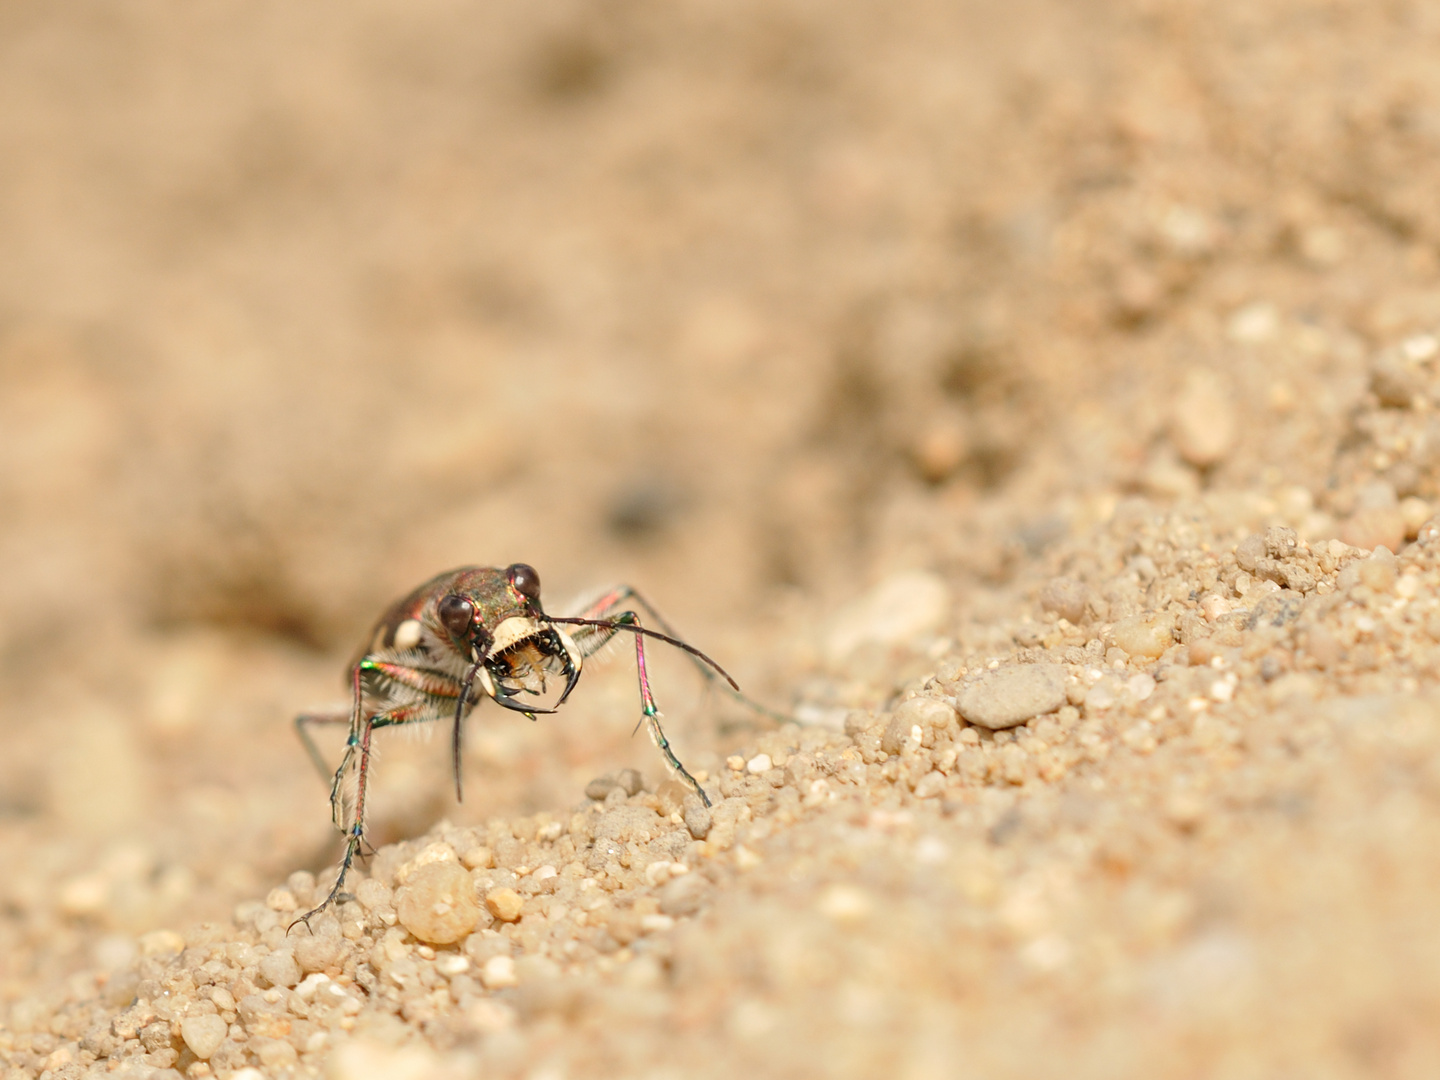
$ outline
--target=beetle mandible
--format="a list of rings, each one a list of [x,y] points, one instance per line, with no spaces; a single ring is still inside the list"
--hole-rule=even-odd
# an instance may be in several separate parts
[[[394,604],[377,622],[366,645],[347,670],[352,698],[348,710],[302,714],[295,719],[296,730],[321,775],[329,780],[334,826],[347,836],[338,876],[324,901],[296,921],[305,922],[334,903],[364,842],[372,737],[377,729],[453,717],[451,748],[457,800],[461,798],[461,753],[463,720],[483,697],[532,718],[557,711],[577,685],[584,661],[625,630],[634,636],[642,717],[668,764],[709,807],[708,794],[677,758],[665,736],[648,678],[644,642],[648,636],[691,654],[707,677],[718,674],[737,698],[762,712],[770,713],[741,695],[734,679],[704,653],[683,641],[632,587],[615,586],[575,616],[554,616],[543,611],[538,573],[529,565],[518,563],[502,568],[465,567],[437,575]],[[310,733],[311,725],[349,723],[350,731],[339,767],[331,774]],[[549,707],[521,698],[544,693],[547,675],[565,677],[565,688]],[[356,788],[347,821],[345,783],[353,769]],[[664,631],[642,625],[638,607]]]

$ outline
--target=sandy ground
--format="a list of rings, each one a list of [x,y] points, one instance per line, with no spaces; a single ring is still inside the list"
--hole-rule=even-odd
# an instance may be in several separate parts
[[[902,1076],[1430,1077],[1440,1073],[1440,524],[1440,14],[1421,2],[646,3],[452,5],[10,5],[0,12],[0,961],[0,1077],[447,1077]],[[285,930],[328,886],[341,845],[290,718],[343,697],[342,668],[383,606],[441,568],[520,561],[538,567],[551,608],[613,581],[631,582],[787,724],[710,693],[683,657],[655,655],[654,681],[673,744],[710,793],[710,810],[673,784],[643,735],[627,653],[590,667],[564,712],[537,721],[483,708],[468,726],[465,801],[455,803],[444,739],[386,738],[376,769],[371,858],[310,932]]]

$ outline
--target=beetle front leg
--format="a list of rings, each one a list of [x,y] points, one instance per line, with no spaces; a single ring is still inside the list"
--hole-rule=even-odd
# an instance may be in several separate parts
[[[648,678],[643,634],[633,634],[635,642],[637,671],[643,716],[642,722],[647,724],[653,740],[664,756],[671,768],[689,784],[707,808],[712,805],[708,796],[700,784],[683,765],[673,751],[660,722],[660,714]],[[640,625],[639,617],[631,610],[619,614],[614,620],[617,624]]]
[[[649,620],[672,638],[680,638],[678,631],[664,618],[646,598],[630,585],[617,585],[608,590],[576,614],[578,618],[620,621],[616,613],[625,605],[632,602],[641,609]],[[716,686],[750,710],[778,723],[796,722],[793,717],[770,708],[752,699],[737,688],[717,679],[715,671],[704,662],[692,654],[691,659],[708,685]],[[584,656],[593,655],[614,637],[614,632],[592,627],[584,627],[572,632],[571,636]],[[633,620],[638,624],[638,616]]]

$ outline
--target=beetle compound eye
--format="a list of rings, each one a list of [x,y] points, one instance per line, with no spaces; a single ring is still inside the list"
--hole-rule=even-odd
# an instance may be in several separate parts
[[[469,637],[475,609],[471,601],[461,596],[452,594],[445,597],[438,603],[437,612],[443,625],[457,641],[467,641]]]
[[[527,598],[538,611],[540,603],[540,583],[538,575],[534,568],[526,564],[513,564],[507,570],[507,576],[512,586],[522,595]]]

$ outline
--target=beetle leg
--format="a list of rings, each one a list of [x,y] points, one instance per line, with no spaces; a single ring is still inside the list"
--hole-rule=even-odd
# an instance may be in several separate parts
[[[682,764],[674,752],[660,722],[660,713],[649,683],[643,634],[635,633],[635,643],[637,672],[642,708],[642,722],[648,726],[653,740],[672,769],[690,785],[706,807],[712,806],[708,796],[699,783]],[[632,611],[625,611],[615,615],[613,621],[617,624],[640,625],[639,615]],[[606,635],[606,640],[619,631],[611,630]]]
[[[619,585],[610,589],[577,613],[577,617],[604,620],[616,619],[615,613],[632,600],[651,622],[671,637],[680,639],[681,635],[633,586]],[[793,717],[771,709],[717,678],[715,672],[699,659],[691,655],[692,661],[708,685],[717,687],[752,711],[780,723],[795,722]],[[576,627],[573,633],[574,640],[583,656],[591,656],[611,640],[615,632],[593,627]]]
[[[350,708],[342,706],[332,711],[302,714],[296,717],[294,722],[296,731],[306,751],[323,780],[330,780],[332,773],[309,732],[310,725],[350,723]]]
[[[331,780],[330,797],[333,824],[337,830],[343,832],[345,828],[344,820],[343,781],[353,759],[357,743],[362,705],[362,665],[356,664],[352,670],[352,704],[349,716],[351,731],[342,759]],[[297,728],[301,733],[317,764],[321,763],[320,755],[307,734],[300,728],[301,718],[297,718]]]
[[[346,753],[332,783],[332,807],[342,805],[343,781],[352,761],[358,757],[355,801],[350,824],[345,830],[347,837],[345,851],[336,880],[325,900],[291,924],[290,929],[302,922],[309,928],[309,920],[329,907],[342,894],[343,884],[354,861],[364,843],[366,801],[373,732],[377,729],[413,721],[426,707],[424,703],[410,703],[360,720],[350,738]]]

